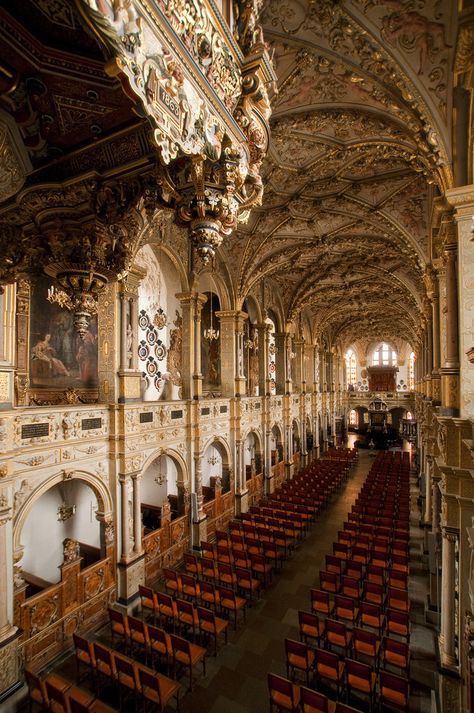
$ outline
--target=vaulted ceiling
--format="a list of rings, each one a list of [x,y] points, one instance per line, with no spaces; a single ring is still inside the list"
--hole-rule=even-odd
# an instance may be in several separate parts
[[[456,29],[450,0],[272,0],[264,5],[263,20],[265,39],[270,44],[278,77],[278,92],[273,103],[271,147],[263,168],[265,191],[262,208],[255,211],[228,248],[235,275],[239,275],[238,292],[261,291],[262,279],[280,295],[287,318],[296,320],[301,312],[311,322],[314,336],[325,334],[332,344],[347,346],[362,333],[369,338],[405,338],[414,345],[419,335],[424,305],[424,269],[430,258],[429,217],[433,197],[451,185],[451,111],[453,48]]]

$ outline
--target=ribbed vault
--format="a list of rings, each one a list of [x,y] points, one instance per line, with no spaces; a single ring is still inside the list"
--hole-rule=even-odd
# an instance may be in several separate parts
[[[450,120],[446,113],[451,88],[447,75],[452,62],[449,3],[432,0],[413,2],[406,0],[321,0],[306,2],[273,0],[265,5],[263,15],[264,34],[272,49],[278,78],[278,92],[273,105],[271,147],[263,168],[265,193],[261,210],[255,210],[226,248],[236,282],[235,289],[241,300],[250,292],[260,293],[263,281],[281,295],[287,319],[295,321],[301,313],[310,320],[315,337],[324,335],[331,343],[346,346],[361,333],[370,338],[404,338],[413,344],[417,343],[424,312],[424,272],[430,260],[429,217],[433,196],[451,185],[451,159],[449,151]]]

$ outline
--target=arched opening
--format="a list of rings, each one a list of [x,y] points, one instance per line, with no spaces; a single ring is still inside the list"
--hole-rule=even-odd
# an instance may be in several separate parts
[[[20,535],[21,546],[23,554],[18,563],[22,577],[26,584],[26,598],[62,580],[61,567],[69,555],[68,548],[74,548],[74,559],[80,559],[80,568],[83,569],[100,560],[105,554],[101,532],[101,524],[96,517],[99,507],[99,503],[96,492],[83,480],[76,478],[54,484],[35,501],[25,518]]]
[[[184,513],[184,504],[177,484],[183,480],[180,466],[170,455],[163,453],[153,460],[144,471],[142,475],[141,492],[141,509],[142,523],[145,535],[160,528],[162,524],[163,505],[170,508],[172,520]]]
[[[249,315],[244,326],[244,373],[246,380],[247,396],[259,396],[259,370],[258,351],[259,349],[257,324],[258,318],[256,307],[252,299],[248,298],[244,301],[243,310]]]
[[[347,386],[348,390],[353,391],[357,382],[357,362],[355,354],[352,349],[348,349],[345,355],[346,381]]]
[[[314,444],[314,436],[312,430],[311,420],[309,416],[307,416],[306,419],[306,449],[309,454],[313,448]]]
[[[201,369],[203,377],[203,388],[204,392],[213,394],[217,391],[220,391],[221,381],[221,366],[220,362],[221,354],[221,349],[219,320],[216,314],[221,308],[220,299],[216,292],[210,291],[204,293],[208,299],[203,306],[201,314]]]
[[[282,433],[278,425],[276,423],[272,428],[270,437],[271,457],[271,465],[273,466],[283,461],[283,446]]]
[[[230,491],[230,468],[227,450],[221,442],[217,439],[208,445],[204,452],[202,462],[202,485],[204,502],[208,502],[215,498],[216,488],[220,488],[222,493],[226,493]]]
[[[293,455],[297,453],[300,453],[301,449],[300,428],[297,420],[293,418],[292,427],[292,451]]]
[[[256,475],[262,473],[262,451],[259,437],[254,431],[250,431],[247,435],[244,442],[244,459],[245,477],[247,481]]]
[[[157,251],[150,245],[145,245],[140,250],[135,259],[136,266],[145,273],[138,290],[138,367],[142,373],[142,397],[144,401],[173,400],[181,398],[182,375],[182,317],[181,306],[176,296],[180,291],[179,275],[171,260],[163,250]],[[131,301],[126,307],[127,331],[130,335],[127,358],[129,367],[133,367],[134,359],[132,352],[132,311],[133,307]]]

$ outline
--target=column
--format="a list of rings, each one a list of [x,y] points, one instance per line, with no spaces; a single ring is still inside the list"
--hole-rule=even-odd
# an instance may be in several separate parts
[[[459,416],[459,342],[458,319],[458,295],[457,272],[457,237],[454,225],[450,221],[445,223],[444,255],[446,270],[445,274],[446,286],[446,358],[442,371],[442,399],[441,414],[447,416]]]
[[[431,304],[427,304],[427,355],[426,388],[426,396],[431,398],[432,394],[431,389],[431,376],[433,368],[433,328],[432,311]]]
[[[291,393],[289,377],[289,339],[289,335],[283,332],[281,333],[275,333],[275,344],[277,351],[275,356],[276,370],[276,393],[279,394]]]
[[[319,356],[319,392],[323,392],[327,391],[326,377],[325,354],[324,350],[320,349],[318,352]]]
[[[439,293],[436,285],[436,290],[432,296],[432,316],[433,338],[433,360],[432,383],[432,397],[434,405],[440,405],[441,401],[440,363],[441,359],[440,328],[440,314]]]
[[[18,639],[21,633],[13,623],[14,619],[13,602],[13,546],[12,509],[8,504],[8,496],[3,493],[0,497],[0,658],[3,664],[0,679],[0,697],[7,696],[19,687],[20,669],[20,661]]]
[[[258,335],[258,354],[259,376],[259,396],[270,395],[270,382],[268,372],[269,355],[268,353],[269,341],[271,326],[265,323],[261,323],[257,325]]]
[[[134,539],[134,547],[133,551],[135,555],[140,555],[142,552],[142,530],[141,507],[141,497],[140,492],[141,476],[137,473],[132,474],[133,494],[133,517]]]
[[[129,520],[128,480],[128,477],[122,473],[119,477],[121,502],[121,558],[122,562],[128,562],[130,555],[130,543]]]
[[[271,430],[266,430],[265,435],[265,479],[264,490],[265,494],[269,494],[273,492],[273,476],[271,466]]]
[[[193,546],[195,549],[199,549],[201,540],[207,540],[207,519],[203,507],[202,474],[202,461],[203,453],[200,451],[196,451],[193,458],[194,466],[194,482],[195,510],[192,514]]]
[[[220,322],[221,368],[222,395],[231,397],[235,395],[243,396],[246,392],[245,383],[245,377],[243,369],[243,347],[244,325],[247,314],[239,311],[222,310],[215,313]]]
[[[441,501],[441,494],[439,488],[439,479],[432,477],[432,532],[434,535],[438,535],[440,527]]]
[[[305,343],[304,338],[295,342],[295,354],[294,365],[293,382],[295,386],[295,390],[298,392],[304,392],[304,349]]]
[[[182,393],[183,399],[199,399],[202,395],[201,352],[201,310],[207,299],[205,295],[194,292],[178,293],[177,297],[180,301],[182,308],[183,330],[182,353]]]
[[[431,524],[432,519],[432,478],[431,474],[432,470],[432,455],[426,455],[425,464],[425,497],[424,510],[423,521],[425,525]]]
[[[455,655],[455,545],[457,537],[455,533],[443,527],[442,538],[442,570],[441,593],[441,631],[439,639],[441,664],[446,667],[451,668],[455,667],[457,663]]]

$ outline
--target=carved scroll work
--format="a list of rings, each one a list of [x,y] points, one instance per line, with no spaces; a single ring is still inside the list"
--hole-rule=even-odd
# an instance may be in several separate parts
[[[187,3],[159,1],[153,10],[139,0],[127,3],[89,0],[76,0],[87,23],[100,38],[110,58],[105,70],[120,81],[126,94],[135,102],[137,112],[150,120],[163,169],[158,177],[160,198],[177,208],[177,218],[190,226],[191,239],[205,262],[212,257],[225,236],[230,234],[239,220],[246,220],[250,207],[260,204],[263,190],[260,174],[260,167],[268,146],[270,107],[269,91],[273,91],[276,78],[263,41],[258,32],[244,60],[234,39],[203,3],[195,4],[191,14]],[[176,32],[183,43],[180,47],[173,38]],[[196,62],[189,62],[189,53]]]

